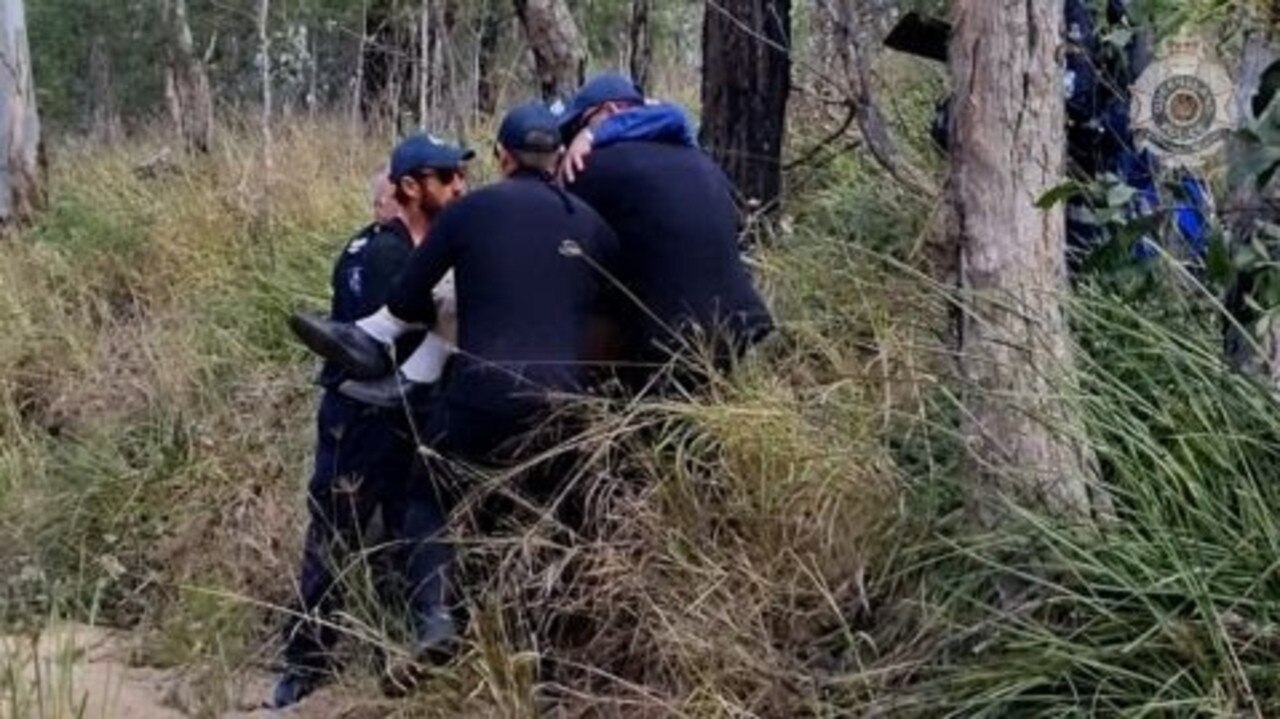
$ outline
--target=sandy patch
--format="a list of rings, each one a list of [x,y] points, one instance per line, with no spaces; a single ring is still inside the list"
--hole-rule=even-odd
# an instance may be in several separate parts
[[[61,624],[46,628],[34,642],[31,637],[0,635],[0,719],[187,719],[183,698],[185,684],[177,671],[131,666],[126,636],[109,630],[77,624]],[[346,710],[323,691],[287,711],[262,710],[261,704],[270,694],[273,678],[266,674],[241,676],[232,689],[241,696],[236,710],[222,715],[227,719],[328,719],[344,715]]]

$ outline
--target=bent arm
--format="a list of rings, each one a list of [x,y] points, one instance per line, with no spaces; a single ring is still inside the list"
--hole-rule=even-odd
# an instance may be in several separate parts
[[[446,214],[442,216],[425,240],[408,258],[408,263],[391,292],[387,302],[387,308],[393,316],[402,321],[432,328],[439,319],[433,290],[454,264],[452,223],[448,222]]]

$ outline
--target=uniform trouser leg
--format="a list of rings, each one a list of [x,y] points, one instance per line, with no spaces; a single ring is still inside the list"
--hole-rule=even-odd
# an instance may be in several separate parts
[[[619,372],[619,377],[624,388],[631,393],[645,393],[661,397],[679,397],[688,394],[699,394],[712,381],[714,375],[729,375],[751,346],[758,340],[739,337],[730,337],[716,342],[709,353],[674,350],[666,351],[651,345],[634,353],[636,364]]]
[[[418,619],[439,612],[455,599],[451,585],[455,551],[445,535],[448,516],[456,499],[472,480],[470,465],[485,464],[495,459],[492,455],[495,449],[518,434],[524,425],[515,417],[486,412],[434,398],[414,410],[422,441],[433,450],[431,459],[420,459],[414,466],[411,497],[406,512],[406,535],[409,551],[406,567],[410,588],[410,606]]]
[[[318,420],[318,436],[314,469],[308,490],[309,523],[298,582],[298,614],[289,621],[285,631],[285,660],[292,668],[321,671],[328,667],[338,632],[325,622],[342,606],[342,573],[363,542],[363,533],[377,507],[384,501],[387,482],[404,481],[411,459],[409,447],[395,431],[394,425],[369,414],[370,410],[329,393],[322,402]]]

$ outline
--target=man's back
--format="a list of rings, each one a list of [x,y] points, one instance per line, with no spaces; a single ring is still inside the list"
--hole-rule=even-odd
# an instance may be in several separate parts
[[[740,258],[737,243],[738,216],[728,180],[710,158],[696,148],[674,144],[629,140],[597,150],[570,190],[596,209],[617,233],[621,244],[620,279],[645,309],[630,307],[627,323],[642,356],[655,356],[658,344],[672,349],[679,344],[670,332],[687,333],[694,324],[706,333],[728,331],[740,342],[750,342],[771,329],[771,318]]]
[[[585,379],[589,320],[598,311],[607,280],[592,264],[611,269],[616,263],[617,239],[592,208],[553,187],[536,174],[526,173],[472,193],[441,214],[423,250],[431,255],[432,273],[452,267],[456,276],[459,348],[446,390],[451,400],[491,409],[506,409],[512,398],[547,391],[578,391]]]

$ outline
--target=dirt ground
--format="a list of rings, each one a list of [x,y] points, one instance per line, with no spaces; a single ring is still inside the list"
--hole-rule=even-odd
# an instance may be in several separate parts
[[[194,715],[184,699],[186,684],[176,671],[130,666],[127,638],[109,630],[81,625],[67,624],[46,628],[35,642],[30,637],[0,636],[0,718],[9,719],[186,719]],[[337,699],[323,690],[286,712],[261,709],[261,703],[269,694],[273,677],[260,673],[236,678],[232,703],[238,709],[221,715],[227,719],[283,718],[296,719],[333,719],[347,713]]]

